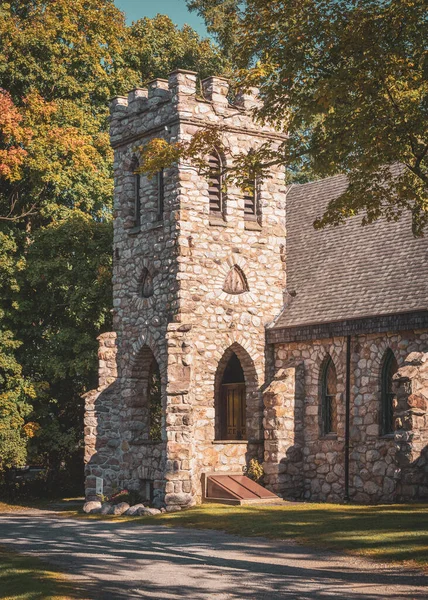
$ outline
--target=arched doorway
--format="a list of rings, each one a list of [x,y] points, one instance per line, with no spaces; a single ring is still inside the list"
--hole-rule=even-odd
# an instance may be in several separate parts
[[[237,355],[233,351],[226,364],[218,387],[216,391],[216,440],[243,440],[247,439],[246,417],[246,388],[243,368]]]

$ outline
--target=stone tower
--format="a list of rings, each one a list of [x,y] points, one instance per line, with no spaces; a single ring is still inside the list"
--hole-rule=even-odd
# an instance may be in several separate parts
[[[111,102],[111,143],[114,149],[114,326],[116,334],[117,367],[114,360],[115,334],[100,336],[100,388],[87,397],[86,429],[87,495],[95,494],[95,477],[104,478],[104,491],[116,486],[150,493],[155,504],[175,508],[201,501],[203,474],[211,471],[241,472],[252,456],[263,462],[264,436],[262,391],[266,376],[265,328],[281,311],[285,286],[284,244],[285,240],[285,201],[283,171],[275,166],[269,179],[254,182],[252,189],[246,193],[221,181],[221,167],[234,155],[256,148],[268,140],[279,144],[282,137],[271,128],[254,124],[251,109],[259,102],[254,94],[238,94],[233,105],[228,102],[228,83],[224,78],[210,77],[202,82],[202,93],[197,92],[197,73],[178,69],[167,80],[156,79],[145,89],[137,89]],[[178,163],[151,179],[134,173],[137,166],[136,146],[158,136],[170,142],[189,140],[201,127],[214,124],[220,126],[227,155],[214,147],[206,162],[212,166],[212,178],[199,174],[192,164]],[[161,438],[153,436],[150,382],[154,372],[159,379],[162,408]]]

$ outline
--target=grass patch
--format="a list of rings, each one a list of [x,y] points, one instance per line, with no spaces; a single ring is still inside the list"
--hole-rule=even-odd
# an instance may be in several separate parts
[[[79,597],[74,594],[72,582],[62,574],[53,570],[41,561],[36,558],[20,555],[13,552],[0,549],[0,596],[2,600],[68,600]]]
[[[304,544],[367,557],[385,562],[394,562],[428,569],[428,504],[407,505],[350,506],[341,505],[300,503],[283,506],[230,506],[207,504],[176,513],[168,513],[154,517],[142,517],[145,523],[206,529],[215,529],[245,536],[261,536],[273,539],[293,539]]]
[[[84,499],[82,498],[60,498],[56,499],[50,499],[18,500],[11,502],[0,501],[0,514],[9,513],[17,513],[26,511],[30,509],[50,510],[59,511],[76,511],[76,504],[81,504],[83,507]]]

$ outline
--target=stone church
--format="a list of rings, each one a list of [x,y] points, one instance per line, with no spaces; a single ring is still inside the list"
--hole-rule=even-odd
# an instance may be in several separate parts
[[[347,189],[346,177],[338,176],[308,184],[285,186],[283,169],[277,165],[266,180],[250,182],[247,192],[222,182],[222,170],[231,156],[252,150],[269,140],[273,145],[281,143],[283,134],[253,121],[252,110],[258,101],[255,94],[238,94],[232,106],[228,100],[228,82],[214,76],[202,81],[202,93],[197,91],[197,73],[179,70],[111,102],[111,143],[114,149],[114,332],[99,336],[99,388],[86,395],[85,435],[86,491],[88,499],[96,493],[97,482],[102,481],[104,492],[124,488],[138,490],[146,499],[173,510],[203,501],[205,476],[214,473],[243,473],[253,457],[264,466],[264,485],[284,498],[317,501],[391,502],[428,499],[428,238],[413,238],[409,217],[388,224],[384,219],[362,228],[358,217],[341,226],[315,230],[312,223],[330,201]],[[157,136],[171,142],[187,140],[208,123],[220,126],[228,156],[215,147],[207,158],[211,176],[202,175],[190,164],[180,161],[151,179],[136,173],[138,162],[136,147]]]

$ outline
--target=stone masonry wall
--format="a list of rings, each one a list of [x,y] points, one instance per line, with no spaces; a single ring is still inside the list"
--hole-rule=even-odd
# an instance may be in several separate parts
[[[426,362],[418,366],[404,367],[407,355],[413,352],[420,352],[428,348],[428,333],[424,331],[352,336],[351,351],[350,475],[350,496],[352,500],[364,503],[416,499],[415,482],[425,478],[427,434],[426,399]],[[290,361],[303,364],[304,373],[303,448],[303,475],[301,492],[283,476],[282,492],[285,497],[309,499],[315,501],[341,502],[344,496],[344,449],[346,337],[288,343],[275,346],[275,368],[277,373],[289,366]],[[401,398],[401,408],[397,405],[394,414],[397,420],[395,434],[382,436],[380,430],[380,389],[382,360],[388,347],[393,351],[400,368]],[[321,435],[320,381],[322,364],[328,353],[336,366],[337,378],[338,424],[337,434]],[[293,407],[290,402],[288,418],[291,423]],[[426,495],[426,489],[422,485],[420,493]],[[409,389],[418,390],[413,394],[409,394]],[[290,476],[294,473],[293,467]]]
[[[394,437],[397,451],[396,457],[397,463],[396,478],[397,482],[396,497],[397,501],[406,501],[410,499],[414,501],[426,501],[428,497],[428,353],[413,352],[406,359],[404,365],[400,368],[395,376],[396,406],[395,410],[396,424],[396,429]]]
[[[242,191],[231,185],[225,191],[225,212],[215,219],[209,212],[208,181],[190,165],[181,163],[164,171],[165,192],[163,218],[158,217],[156,181],[140,176],[141,223],[136,225],[134,210],[135,184],[135,146],[160,135],[170,142],[188,140],[199,128],[209,124],[221,125],[224,144],[232,155],[248,151],[269,139],[278,144],[282,138],[270,128],[255,126],[250,111],[257,101],[253,93],[238,95],[232,107],[227,101],[228,85],[223,78],[210,78],[203,83],[203,97],[196,91],[196,73],[177,71],[166,80],[157,80],[149,84],[148,90],[133,90],[129,95],[112,101],[111,141],[115,151],[114,292],[114,327],[117,334],[118,360],[118,393],[113,403],[120,416],[118,427],[121,443],[111,454],[111,462],[119,461],[119,484],[138,489],[147,478],[153,481],[156,501],[165,503],[172,509],[201,500],[201,476],[203,472],[218,470],[241,470],[252,456],[263,458],[263,404],[260,390],[265,378],[265,327],[281,310],[285,285],[284,256],[285,220],[283,171],[279,168],[273,169],[272,176],[258,186],[257,218],[249,222],[244,217],[244,200]],[[215,440],[215,386],[219,376],[218,366],[234,351],[237,355],[245,372],[248,442],[233,443]],[[151,443],[145,431],[145,371],[154,356],[161,372],[163,412],[162,443]],[[229,272],[235,268],[244,274],[248,289],[243,294],[230,294],[222,289]],[[141,291],[148,274],[154,293],[143,298]]]
[[[117,454],[119,443],[118,425],[119,421],[118,407],[114,404],[117,396],[116,333],[110,332],[99,335],[99,345],[98,355],[99,367],[99,387],[85,394],[84,436],[85,442],[85,453],[84,457],[86,482],[86,495],[89,500],[96,495],[96,477],[102,477],[104,481],[104,491],[107,495],[118,485],[119,471],[119,462]]]

